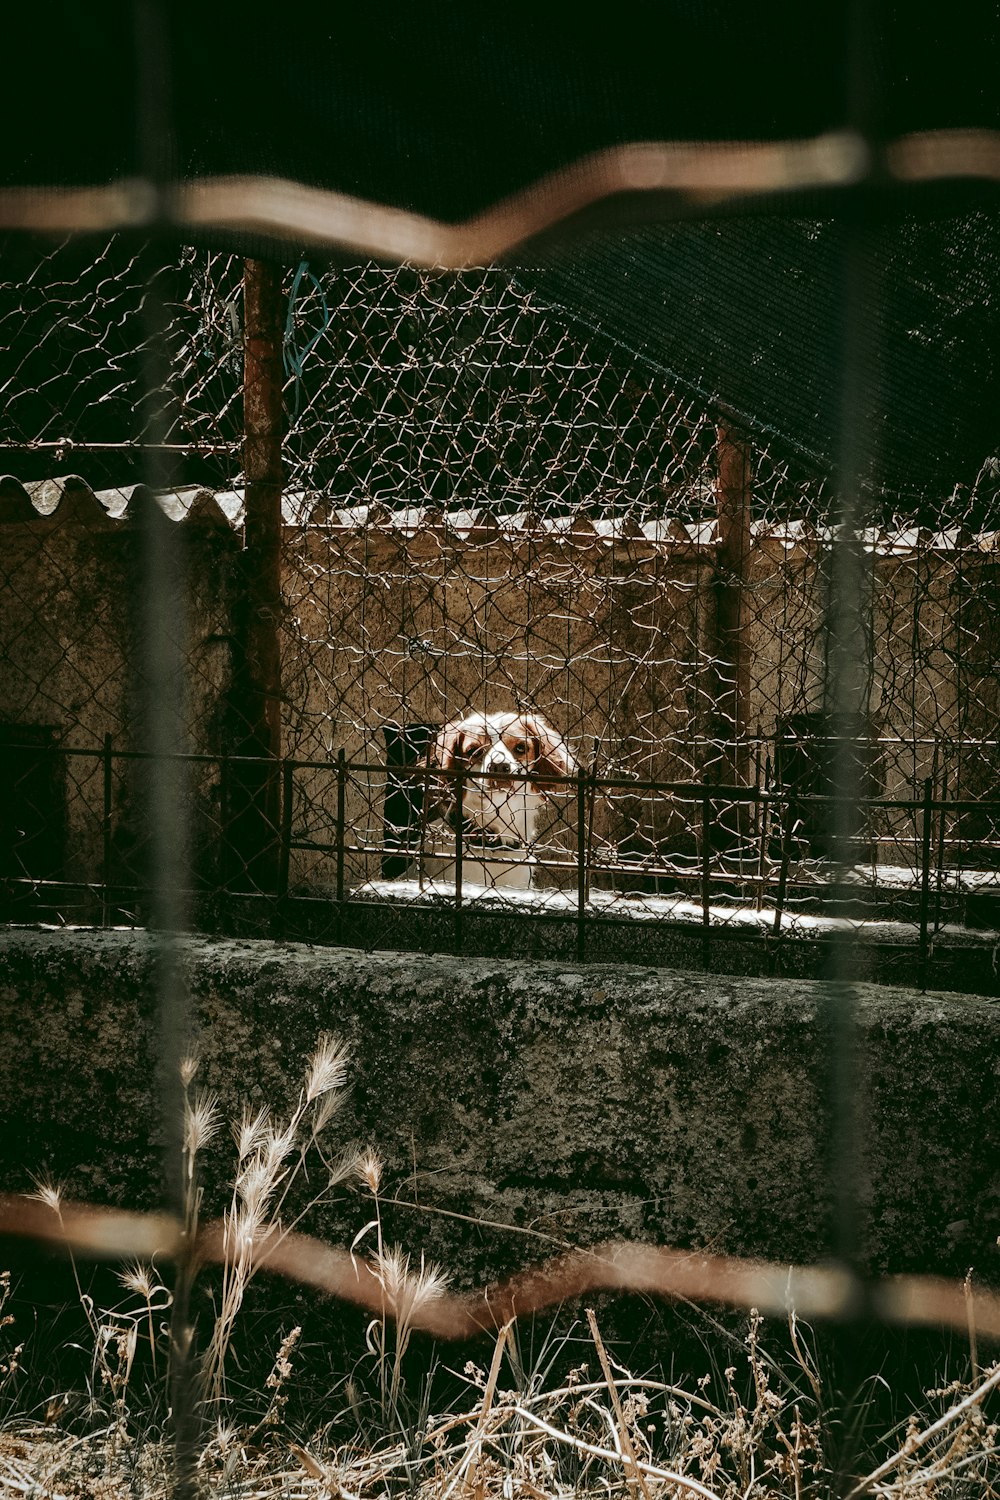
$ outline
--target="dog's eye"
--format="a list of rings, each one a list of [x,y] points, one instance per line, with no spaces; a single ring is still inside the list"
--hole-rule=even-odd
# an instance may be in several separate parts
[[[515,755],[522,756],[526,754],[528,749],[527,743],[523,740],[517,740],[513,746],[513,752]]]

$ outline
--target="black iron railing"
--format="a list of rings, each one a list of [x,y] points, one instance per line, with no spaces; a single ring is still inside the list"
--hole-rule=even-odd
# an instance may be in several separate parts
[[[737,936],[778,946],[797,939],[869,934],[913,952],[921,985],[926,984],[936,938],[944,926],[982,925],[1000,894],[1000,800],[949,800],[928,776],[913,796],[862,798],[838,821],[838,798],[779,785],[741,785],[604,775],[582,767],[571,777],[512,774],[510,786],[532,781],[547,797],[537,837],[522,849],[493,843],[462,814],[468,791],[484,773],[349,759],[343,751],[324,761],[176,754],[188,810],[191,879],[184,896],[190,926],[227,928],[227,910],[241,909],[244,933],[296,936],[310,911],[309,936],[322,941],[344,942],[357,910],[451,913],[450,948],[463,950],[469,911],[504,914],[508,922],[572,925],[578,959],[601,952],[591,942],[602,927],[672,928],[689,937],[696,932],[704,965],[717,945]],[[150,752],[116,749],[109,736],[100,748],[44,745],[36,755],[52,769],[43,806],[35,761],[27,761],[11,789],[0,872],[6,920],[54,919],[108,925],[151,920],[149,850],[129,835],[142,820],[146,784],[158,758]],[[231,787],[244,784],[248,766],[280,788],[277,819],[263,828],[271,858],[242,847],[231,811]],[[430,780],[453,786],[453,828],[423,816],[423,794]],[[404,822],[386,820],[387,798],[401,788],[410,793]],[[839,825],[844,836],[811,835]]]

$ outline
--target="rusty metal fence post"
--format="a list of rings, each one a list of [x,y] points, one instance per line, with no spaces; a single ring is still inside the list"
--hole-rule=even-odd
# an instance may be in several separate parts
[[[722,423],[717,427],[716,458],[717,539],[713,585],[715,600],[715,627],[716,731],[719,743],[713,768],[718,782],[744,786],[748,778],[746,735],[746,705],[749,687],[749,655],[744,642],[744,599],[749,558],[752,479],[752,454],[750,445]],[[712,836],[722,846],[745,833],[747,824],[747,804],[737,803],[729,816],[717,819]]]
[[[280,266],[248,258],[244,270],[244,465],[246,482],[244,544],[234,611],[234,659],[230,706],[232,751],[239,759],[233,762],[227,842],[233,888],[269,892],[275,889],[279,871],[279,762],[281,751],[281,681],[279,639],[281,612],[282,444],[284,428],[282,386],[283,292]]]

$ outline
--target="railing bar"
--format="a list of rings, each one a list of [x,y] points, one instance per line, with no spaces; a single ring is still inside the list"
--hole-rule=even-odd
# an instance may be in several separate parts
[[[572,923],[575,928],[579,921],[575,900],[571,907],[560,910],[543,907],[523,909],[504,902],[499,891],[496,904],[478,908],[482,915],[508,917],[514,912],[525,920]],[[727,939],[751,941],[770,940],[772,933],[762,924],[743,921],[721,921],[712,925],[712,940]],[[55,892],[99,895],[102,885],[99,881],[64,882],[39,880],[32,877],[8,877],[8,884]],[[670,913],[650,919],[641,929],[666,929],[701,937],[700,902],[698,920],[682,919]],[[620,913],[612,906],[604,910],[587,909],[586,921],[593,927],[612,924],[636,929],[636,917],[631,913]],[[345,899],[346,905],[399,912],[401,904],[390,900],[368,900],[362,891],[362,900]],[[273,903],[273,896],[267,892],[238,892],[235,899],[242,903]],[[149,895],[147,886],[115,885],[115,893],[122,899]],[[304,895],[288,899],[296,906],[329,907],[329,898]],[[406,911],[441,910],[438,904],[415,899],[403,903]],[[894,942],[878,939],[878,946],[912,952],[913,944],[910,940]],[[900,929],[918,938],[919,921],[896,923]],[[202,897],[207,893],[195,886],[184,886],[179,893],[186,897]],[[464,906],[466,912],[477,908],[467,900]],[[785,912],[792,917],[814,913]],[[863,930],[863,924],[858,924],[854,935]]]
[[[459,771],[456,781],[456,822],[454,936],[455,951],[460,954],[463,949],[463,910],[464,836],[464,809],[465,781],[463,772]]]
[[[228,754],[224,753],[218,758],[220,839],[221,846],[219,880],[220,890],[228,890],[232,863],[232,855],[229,843],[229,833],[231,822],[231,785]]]
[[[769,784],[771,775],[771,762],[769,753],[765,759],[762,783],[760,779],[760,763],[758,755],[757,815],[760,823],[759,838],[758,869],[755,879],[758,885],[757,907],[761,910],[765,886],[768,882],[767,869],[767,848],[770,832],[767,814],[768,805],[762,799],[763,790]]]
[[[109,732],[104,739],[103,778],[102,854],[103,864],[102,903],[102,927],[107,928],[110,924],[110,913],[111,909],[110,892],[112,852],[113,778],[112,752],[113,738]]]
[[[337,782],[337,798],[336,821],[337,836],[335,848],[336,864],[336,912],[335,932],[337,943],[342,942],[345,917],[345,857],[346,835],[346,783],[347,769],[345,752],[341,748],[337,754],[336,768]]]
[[[703,782],[641,781],[594,776],[594,785],[599,790],[618,790],[667,794],[692,803],[700,803],[706,790],[716,799],[757,803],[762,807],[785,804],[793,794],[797,803],[802,808],[835,805],[842,801],[832,794],[794,794],[787,792],[758,792],[755,788]],[[273,764],[272,756],[242,756],[188,752],[159,753],[154,751],[112,750],[112,760],[138,761],[149,760],[215,765],[230,764]],[[861,797],[851,801],[851,806],[913,813],[923,807],[923,799],[904,798]],[[939,811],[946,807],[952,813],[1000,811],[1000,797],[948,801],[932,800],[932,810]],[[509,776],[511,783],[530,781],[555,787],[575,785],[575,778],[518,771]],[[52,748],[54,754],[104,759],[105,748],[60,746]],[[382,762],[347,762],[347,772],[385,776],[387,767]],[[296,769],[335,772],[330,760],[293,759],[288,762]],[[472,781],[484,779],[489,773],[435,768],[435,776],[452,780],[459,774]],[[416,767],[394,767],[394,774],[418,777],[426,776],[426,771]],[[897,835],[878,835],[878,842],[897,842]]]
[[[417,864],[417,881],[422,891],[424,885],[427,857],[426,847],[429,823],[430,797],[430,766],[428,760],[421,767],[422,773],[420,791],[420,811],[417,848],[415,856]]]
[[[137,447],[135,440],[96,442],[65,437],[53,440],[29,440],[20,442],[0,441],[0,451],[23,452],[54,450],[67,453],[73,452],[133,450]],[[241,446],[241,439],[217,442],[195,441],[184,443],[155,442],[143,439],[142,446],[146,451],[165,452],[234,453]]]
[[[941,796],[938,804],[939,812],[936,860],[936,886],[934,924],[935,935],[940,927],[941,917],[944,870],[944,855],[946,844],[947,812],[945,808],[948,777],[947,768],[942,762],[941,783]]]
[[[291,762],[285,760],[282,764],[281,779],[281,818],[279,842],[279,861],[276,915],[274,927],[274,935],[277,941],[284,941],[287,929],[287,908],[289,889],[294,767]]]
[[[666,862],[650,863],[594,859],[588,865],[590,873],[615,875],[634,874],[646,877],[667,877],[681,882],[702,880],[700,855],[695,866],[683,867]],[[817,869],[800,868],[794,884],[828,891],[836,887],[860,893],[867,889],[897,890],[902,893],[917,887],[906,885],[895,886],[889,881],[879,878],[879,872],[899,867],[889,864],[876,864],[874,880],[835,880],[825,868]],[[347,853],[370,854],[390,853],[416,858],[420,851],[420,844],[357,843],[345,844]],[[743,885],[754,886],[763,883],[765,890],[772,880],[772,874],[765,871],[764,875],[744,873],[738,875],[721,868],[716,873],[720,879],[737,880]],[[290,847],[301,851],[336,854],[337,842],[293,838]],[[575,867],[575,859],[535,857],[538,868],[567,872]],[[512,854],[506,856],[502,850],[485,847],[474,852],[487,856],[491,862],[516,867],[521,861]],[[1000,849],[1000,842],[978,842],[975,847],[982,850]],[[917,862],[905,867],[915,875],[920,866]],[[873,867],[865,861],[859,868],[869,870]],[[780,867],[780,858],[772,863]]]
[[[29,875],[5,876],[8,885],[42,890],[86,892],[99,898],[104,884],[101,878],[72,880],[45,879]],[[833,886],[820,883],[805,886],[790,880],[790,889],[802,891],[802,900],[812,912],[818,909],[823,895],[832,888],[840,893],[863,898],[871,893],[871,887],[850,884]],[[609,892],[604,893],[622,902],[652,900],[670,902],[671,896],[651,896],[643,892]],[[112,889],[119,895],[149,892],[150,886],[116,882]],[[249,890],[233,893],[239,900],[258,895],[274,904],[274,892],[256,893]],[[206,887],[192,883],[182,888],[182,894],[204,896],[210,893]],[[699,882],[699,900],[689,904],[697,906],[699,924],[701,920],[702,902],[700,898],[702,875],[698,873],[687,877],[688,883]],[[916,913],[912,920],[897,919],[898,926],[918,928],[919,899]],[[919,895],[919,884],[901,892],[894,886],[887,889],[889,894]],[[373,888],[393,885],[397,882],[379,879],[363,882]],[[741,912],[749,912],[756,909],[751,901],[747,900],[732,909]],[[572,893],[572,905],[575,921],[577,905],[575,887]],[[365,852],[347,844],[346,853]],[[995,883],[985,888],[994,895],[998,889]],[[503,887],[495,893],[502,901],[504,894]],[[617,873],[612,866],[603,871],[609,874]],[[593,916],[594,912],[588,901],[588,917]],[[661,920],[672,920],[668,912]],[[409,898],[402,904],[411,905]],[[568,867],[563,865],[558,867],[565,871]],[[790,908],[792,916],[797,913]]]
[[[783,913],[786,897],[794,829],[797,824],[797,812],[795,803],[788,801],[783,829],[781,862],[776,897],[772,933],[775,938],[780,939],[781,935]]]
[[[930,859],[932,820],[933,777],[927,777],[924,784],[922,835],[920,900],[919,915],[918,985],[921,992],[926,991],[929,953],[928,932]]]
[[[702,860],[701,881],[702,916],[702,963],[707,970],[710,966],[711,912],[711,800],[707,790],[703,793],[702,806],[701,856]]]
[[[579,765],[577,769],[577,926],[577,961],[585,962],[586,946],[587,861],[587,800],[586,795],[588,778],[583,766]]]

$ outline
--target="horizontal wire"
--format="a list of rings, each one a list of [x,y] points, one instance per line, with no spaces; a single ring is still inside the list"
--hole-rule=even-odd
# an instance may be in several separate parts
[[[653,198],[661,215],[674,207],[700,210],[734,201],[748,208],[755,198],[856,187],[873,180],[876,169],[871,145],[853,131],[832,131],[806,140],[698,142],[637,142],[609,148],[570,163],[458,225],[343,193],[269,175],[220,176],[175,182],[157,191],[140,178],[80,188],[49,184],[0,189],[0,228],[53,233],[142,228],[165,219],[176,228],[264,234],[299,247],[305,242],[351,250],[379,259],[434,268],[461,269],[500,260],[525,242],[601,206],[612,223],[648,216]],[[947,129],[911,133],[882,144],[878,180],[914,185],[946,180],[1000,182],[1000,131]]]
[[[795,1265],[688,1251],[617,1240],[571,1251],[521,1271],[501,1282],[462,1294],[444,1292],[423,1304],[417,1297],[405,1306],[409,1324],[442,1339],[462,1339],[597,1290],[636,1293],[755,1309],[769,1316],[853,1320],[865,1306],[888,1324],[968,1330],[971,1315],[981,1337],[1000,1340],[1000,1295],[941,1278],[907,1274],[865,1283],[842,1267]],[[27,1195],[0,1195],[0,1234],[18,1236],[99,1259],[176,1257],[185,1243],[181,1224],[169,1216],[109,1209],[66,1200],[55,1209]],[[276,1230],[262,1241],[258,1264],[269,1271],[379,1314],[397,1315],[373,1264],[348,1251],[297,1231]],[[195,1255],[202,1262],[225,1263],[227,1253],[222,1222],[207,1225],[198,1236]]]

